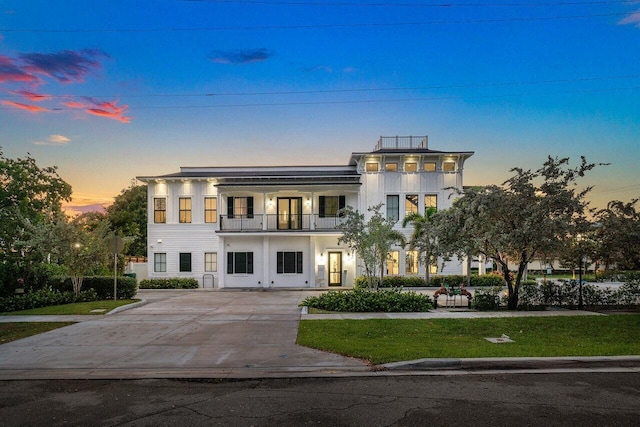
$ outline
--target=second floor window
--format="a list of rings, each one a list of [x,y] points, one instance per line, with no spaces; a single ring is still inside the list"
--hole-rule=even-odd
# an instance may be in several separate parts
[[[424,207],[425,215],[430,209],[434,210],[437,210],[437,195],[425,195],[424,202]]]
[[[166,223],[166,198],[154,198],[154,223]]]
[[[399,195],[387,195],[386,202],[387,220],[394,222],[398,221],[399,217]]]
[[[227,197],[227,214],[229,218],[233,218],[236,216],[248,218],[253,218],[253,197]]]
[[[417,172],[417,163],[415,162],[407,162],[406,164],[405,162],[404,168],[405,172]]]
[[[213,223],[217,222],[217,197],[205,197],[204,202],[205,200],[205,223]]]
[[[191,223],[191,198],[179,198],[179,223]]]
[[[341,209],[345,208],[346,200],[346,196],[319,196],[319,207],[318,212],[320,218],[329,217],[336,217]]]

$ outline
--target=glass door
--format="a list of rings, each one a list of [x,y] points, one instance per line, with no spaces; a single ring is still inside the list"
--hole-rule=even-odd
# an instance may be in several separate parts
[[[278,230],[301,229],[302,227],[302,200],[301,196],[296,198],[278,198],[277,202],[278,216]]]
[[[329,286],[342,286],[342,252],[329,252]]]

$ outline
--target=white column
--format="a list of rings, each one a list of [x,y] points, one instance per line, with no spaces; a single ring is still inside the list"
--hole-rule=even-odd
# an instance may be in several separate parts
[[[263,261],[262,284],[263,288],[268,288],[272,286],[270,279],[271,276],[270,271],[270,236],[263,236],[263,244],[262,255]]]

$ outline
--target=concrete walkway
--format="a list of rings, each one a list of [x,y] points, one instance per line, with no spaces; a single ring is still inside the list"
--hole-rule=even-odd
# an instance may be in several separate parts
[[[154,378],[231,378],[333,376],[415,374],[506,369],[583,368],[593,367],[640,372],[640,356],[616,358],[578,358],[440,359],[425,359],[388,364],[385,371],[373,370],[362,361],[295,345],[299,319],[440,318],[467,318],[521,316],[600,315],[591,311],[557,310],[538,312],[482,312],[440,309],[427,313],[301,314],[299,303],[305,298],[320,292],[294,290],[289,291],[140,291],[138,297],[147,300],[145,304],[114,314],[102,316],[0,316],[0,322],[21,321],[75,321],[79,323],[31,337],[0,345],[0,380],[23,379]]]

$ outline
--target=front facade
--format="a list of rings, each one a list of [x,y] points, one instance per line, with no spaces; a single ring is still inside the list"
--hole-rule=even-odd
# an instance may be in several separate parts
[[[182,167],[180,173],[137,178],[148,184],[148,274],[150,278],[189,277],[196,278],[203,288],[273,288],[351,286],[359,271],[357,258],[346,246],[338,244],[340,233],[336,228],[342,219],[337,212],[346,205],[365,213],[368,207],[383,203],[387,217],[396,220],[396,228],[409,236],[412,230],[401,227],[404,216],[413,212],[423,214],[428,207],[447,208],[451,205],[453,188],[462,188],[464,162],[473,152],[445,152],[427,149],[427,137],[382,137],[372,152],[353,153],[348,164],[343,166],[221,167]],[[423,275],[427,267],[417,262],[417,254],[409,249],[397,248],[390,253],[386,274],[395,275]],[[448,263],[444,271],[438,271],[441,266],[429,266],[435,274],[461,274],[461,262]]]

